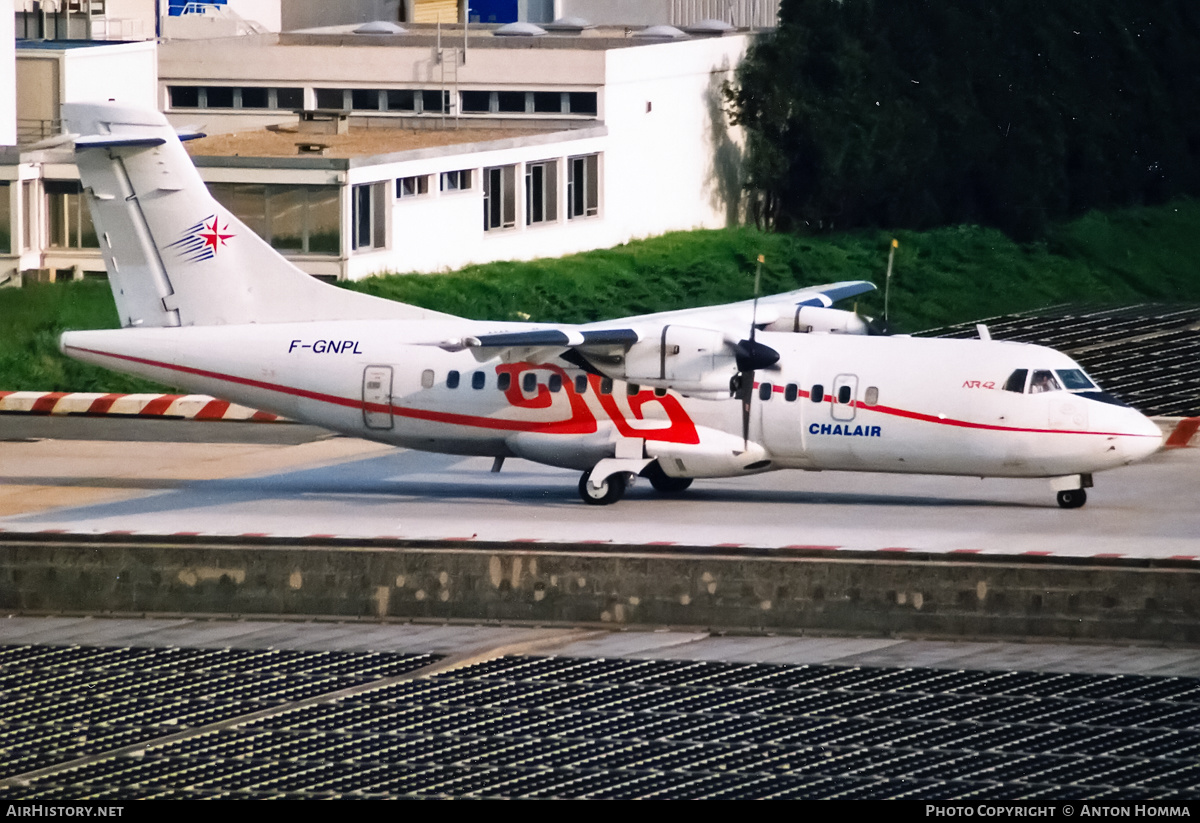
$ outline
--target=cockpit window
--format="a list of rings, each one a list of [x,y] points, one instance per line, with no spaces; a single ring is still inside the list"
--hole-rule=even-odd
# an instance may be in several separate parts
[[[1004,386],[1005,391],[1020,393],[1024,393],[1026,380],[1028,375],[1028,369],[1017,369],[1009,377]]]
[[[1086,376],[1082,370],[1076,369],[1062,369],[1055,371],[1068,391],[1096,390],[1097,386]]]
[[[1038,370],[1033,372],[1032,378],[1030,382],[1029,393],[1033,394],[1061,390],[1061,386],[1052,372],[1048,370]]]

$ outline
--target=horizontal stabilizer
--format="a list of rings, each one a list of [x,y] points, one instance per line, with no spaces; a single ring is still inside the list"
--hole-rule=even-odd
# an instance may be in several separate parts
[[[78,137],[74,140],[76,152],[88,149],[105,148],[151,147],[165,144],[166,140],[162,137],[152,136],[139,137],[133,136],[117,136],[94,136]]]

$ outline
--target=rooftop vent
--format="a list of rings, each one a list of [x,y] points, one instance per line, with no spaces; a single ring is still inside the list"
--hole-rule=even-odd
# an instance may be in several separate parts
[[[719,36],[737,30],[734,26],[724,21],[713,19],[705,19],[684,27],[684,31],[690,34],[715,36]]]
[[[573,33],[579,33],[586,29],[594,28],[594,24],[580,17],[566,16],[557,19],[552,22],[545,25],[544,28],[549,31]]]
[[[492,33],[496,36],[523,37],[532,37],[541,36],[546,34],[546,30],[534,24],[526,22],[513,22],[500,27]]]
[[[384,34],[388,35],[403,34],[407,33],[406,29],[393,22],[381,20],[376,20],[364,24],[353,30],[353,33],[360,34]]]
[[[654,25],[635,32],[632,36],[636,38],[657,39],[676,39],[686,37],[685,33],[676,27],[668,25]]]

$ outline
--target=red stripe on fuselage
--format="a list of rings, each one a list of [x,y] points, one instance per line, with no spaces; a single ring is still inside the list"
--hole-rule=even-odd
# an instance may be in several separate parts
[[[1145,435],[1122,432],[1109,432],[1040,428],[1013,427],[979,423],[923,413],[882,405],[871,406],[860,400],[855,400],[848,404],[840,404],[856,409],[941,425],[982,430],[1018,433],[1074,434],[1137,437],[1152,437],[1155,435]],[[799,388],[796,399],[806,399],[811,397],[811,392]],[[826,393],[820,402],[833,404],[834,400],[832,395]],[[774,393],[782,391],[781,387],[772,384]],[[834,420],[834,424],[851,422]],[[755,382],[754,389],[758,388],[760,384]]]
[[[353,409],[392,414],[403,417],[439,423],[505,431],[523,431],[549,433],[580,433],[578,422],[573,420],[542,422],[496,419],[477,416],[408,408],[377,403],[367,403],[363,401],[201,369],[131,356],[78,347],[67,347],[77,351],[208,378],[318,401]]]
[[[554,421],[547,423],[499,419],[445,412],[422,410],[363,401],[191,367],[79,347],[67,348],[96,355],[267,390],[283,394],[320,401],[353,409],[385,413],[389,412],[397,416],[440,423],[495,430],[552,433],[580,433],[575,420]],[[981,430],[1018,433],[1074,434],[1112,436],[1150,436],[1118,432],[1091,432],[1087,431],[1010,427],[959,420],[881,405],[869,406],[861,401],[853,401],[851,405],[859,409],[929,423]],[[798,398],[809,397],[808,392],[799,390]],[[641,436],[649,438],[655,430],[643,432]]]

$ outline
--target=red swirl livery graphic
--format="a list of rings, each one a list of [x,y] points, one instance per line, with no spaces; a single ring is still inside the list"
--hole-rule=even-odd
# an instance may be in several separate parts
[[[226,241],[236,236],[229,232],[228,222],[222,225],[217,215],[211,215],[185,230],[181,238],[166,247],[176,249],[182,258],[189,262],[199,262],[214,258],[219,248],[225,246]]]

